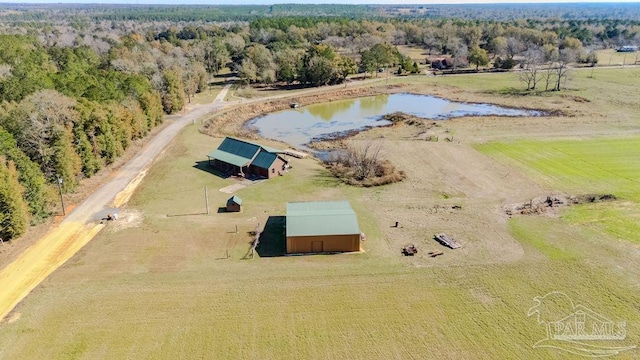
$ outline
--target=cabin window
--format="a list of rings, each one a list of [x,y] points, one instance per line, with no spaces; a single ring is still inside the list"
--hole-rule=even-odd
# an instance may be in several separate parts
[[[270,169],[272,170],[272,173],[275,173],[275,168]]]

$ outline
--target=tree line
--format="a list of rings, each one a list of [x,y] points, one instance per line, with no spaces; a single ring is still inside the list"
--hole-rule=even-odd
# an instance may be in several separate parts
[[[161,123],[163,118],[163,97],[171,96],[170,91],[158,92],[149,79],[138,74],[122,72],[107,64],[93,51],[86,46],[68,47],[45,47],[35,37],[18,35],[0,35],[3,50],[0,54],[0,176],[4,180],[0,182],[0,239],[9,240],[22,234],[29,223],[36,223],[51,215],[52,203],[55,196],[52,187],[60,181],[64,192],[73,191],[80,179],[92,176],[103,167],[112,163],[137,139],[144,137],[151,129]],[[169,80],[163,86],[171,85]]]
[[[2,13],[0,25],[0,165],[0,237],[6,240],[20,236],[29,223],[36,223],[50,215],[59,178],[64,192],[73,191],[79,182],[112,163],[134,142],[162,122],[163,115],[180,111],[196,93],[205,90],[211,77],[230,70],[243,84],[300,85],[313,86],[340,83],[356,72],[377,76],[380,70],[408,73],[418,72],[418,62],[402,55],[397,47],[409,45],[422,48],[426,54],[462,59],[477,68],[493,62],[495,67],[511,68],[519,64],[523,70],[518,74],[529,89],[559,89],[570,62],[594,62],[592,48],[640,44],[640,26],[632,20],[618,19],[581,20],[550,18],[505,21],[415,17],[385,17],[392,7],[324,6],[319,13],[300,16],[277,16],[273,14],[309,11],[304,5],[275,5],[264,10],[272,14],[267,18],[254,18],[256,8],[245,14],[242,7],[234,8],[232,13],[252,21],[207,22],[203,20],[176,22],[145,17],[145,7],[58,5],[10,5],[20,11]],[[215,8],[224,13],[232,10],[215,7],[160,7],[152,7],[169,18],[173,10],[192,12]],[[105,20],[104,14],[134,14],[135,22],[129,15]],[[362,14],[367,10],[378,15],[367,18]]]

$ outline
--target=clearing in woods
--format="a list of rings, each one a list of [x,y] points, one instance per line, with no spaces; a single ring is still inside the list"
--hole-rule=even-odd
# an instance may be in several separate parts
[[[460,100],[563,111],[567,115],[517,119],[495,117],[454,119],[430,130],[441,138],[454,135],[454,141],[429,142],[422,140],[420,127],[405,125],[368,130],[348,141],[382,141],[386,156],[409,176],[405,182],[374,188],[355,188],[340,184],[314,159],[291,159],[292,169],[287,175],[245,187],[235,193],[243,199],[243,213],[217,212],[231,195],[218,191],[236,182],[210,174],[205,157],[222,140],[200,134],[195,126],[188,126],[147,175],[127,206],[130,214],[142,214],[142,223],[132,227],[108,227],[22,302],[0,329],[0,359],[133,358],[173,359],[180,358],[297,359],[306,358],[391,359],[453,358],[457,359],[566,358],[568,354],[553,348],[532,348],[546,336],[545,327],[526,315],[537,297],[557,290],[617,323],[626,320],[626,339],[605,346],[640,345],[640,310],[635,306],[640,293],[640,252],[636,240],[622,236],[581,216],[637,207],[638,195],[633,179],[637,179],[637,138],[619,139],[623,134],[637,133],[637,116],[633,80],[640,70],[597,70],[595,79],[577,71],[571,83],[575,90],[526,97],[501,94],[501,89],[520,86],[512,75],[483,75],[468,77],[408,77],[408,91],[422,90]],[[362,254],[286,257],[278,256],[282,243],[259,244],[255,260],[246,259],[255,226],[284,213],[286,201],[349,199],[367,236]],[[506,216],[502,206],[559,191],[572,193],[611,192],[622,198],[593,212],[589,204],[567,209],[558,216]],[[453,251],[438,244],[432,237],[445,232],[463,246]],[[402,257],[399,250],[411,242],[419,248],[417,256]],[[281,222],[272,221],[271,238],[282,233]],[[616,359],[638,358],[636,349],[621,353]],[[204,187],[208,189],[211,213],[205,214]],[[621,91],[612,105],[609,94],[613,88]],[[443,255],[431,259],[428,251],[443,251]],[[282,147],[279,143],[264,141],[266,145]]]

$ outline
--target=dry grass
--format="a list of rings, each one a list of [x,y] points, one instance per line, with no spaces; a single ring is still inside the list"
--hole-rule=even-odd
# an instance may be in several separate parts
[[[627,65],[640,64],[640,52],[630,53],[626,53],[618,52],[614,49],[608,49],[604,50],[597,51],[598,62],[597,66],[620,66]]]
[[[530,96],[500,95],[494,91],[519,84],[507,75],[432,78],[407,77],[408,91],[439,94],[453,99],[563,111],[572,116],[513,119],[491,117],[452,120],[430,131],[455,135],[455,142],[427,142],[419,139],[420,128],[413,126],[378,128],[356,136],[352,141],[383,140],[387,158],[408,176],[405,181],[376,188],[359,188],[343,185],[313,159],[292,159],[293,168],[290,174],[238,190],[245,206],[243,213],[227,214],[214,212],[230,196],[215,190],[233,184],[235,180],[216,177],[196,166],[222,140],[199,134],[194,126],[187,129],[150,172],[128,208],[144,214],[141,226],[105,231],[17,307],[13,322],[0,325],[0,359],[135,358],[173,359],[180,358],[294,359],[307,358],[390,359],[425,358],[480,359],[569,357],[555,349],[534,349],[531,345],[545,337],[544,328],[526,315],[534,297],[553,291],[564,291],[575,301],[615,321],[627,321],[627,340],[609,346],[640,344],[640,310],[635,306],[640,293],[640,252],[636,245],[620,241],[601,229],[570,222],[560,217],[522,217],[509,219],[502,210],[504,203],[514,203],[555,190],[555,183],[542,182],[521,167],[499,162],[475,150],[473,144],[490,140],[506,141],[523,138],[601,137],[639,131],[633,80],[636,69],[620,74],[599,69],[594,79],[576,71],[571,92]],[[248,233],[270,216],[283,214],[286,201],[350,199],[365,234],[364,253],[335,256],[265,257],[244,261],[252,237]],[[431,237],[440,231],[451,235],[464,246],[456,250],[443,249]],[[399,256],[400,247],[408,242],[416,243],[421,252],[413,258]],[[213,214],[204,213],[204,186],[208,188]],[[427,251],[441,249],[445,254],[434,259],[426,256]],[[591,102],[579,103],[561,95],[582,96]],[[637,349],[619,355],[620,359],[637,358]]]

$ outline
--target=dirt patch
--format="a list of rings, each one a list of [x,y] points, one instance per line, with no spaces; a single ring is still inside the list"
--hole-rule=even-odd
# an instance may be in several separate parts
[[[19,312],[15,312],[11,314],[10,315],[6,321],[10,324],[15,322],[20,319],[22,314]]]
[[[436,125],[434,121],[403,112],[394,112],[394,113],[383,115],[382,119],[390,121],[394,126],[401,125],[420,126],[424,126],[430,128]]]
[[[523,248],[510,234],[507,223],[508,218],[501,209],[504,203],[516,202],[546,191],[525,177],[505,166],[479,153],[465,143],[419,141],[404,138],[411,129],[405,126],[399,132],[389,128],[359,134],[353,141],[365,141],[384,132],[384,156],[407,173],[405,181],[380,188],[372,188],[362,193],[362,203],[372,212],[385,240],[387,253],[397,256],[399,250],[409,242],[414,243],[420,252],[415,256],[402,260],[413,266],[454,266],[487,263],[502,263],[519,260],[523,254]],[[444,247],[432,239],[437,233],[446,233],[464,245],[461,249],[452,250]],[[443,251],[444,255],[433,258],[429,256],[429,251]]]
[[[129,209],[118,212],[118,220],[109,222],[109,226],[112,232],[118,231],[129,228],[137,227],[142,224],[143,217],[143,213],[137,210]]]
[[[505,207],[505,213],[510,216],[518,214],[523,215],[555,215],[557,210],[564,207],[588,203],[594,203],[618,200],[613,194],[584,194],[582,195],[573,196],[563,195],[551,195],[533,198],[527,202],[509,205]]]
[[[232,194],[246,187],[245,185],[241,184],[234,184],[230,185],[220,189],[219,191],[224,192],[222,193]]]

